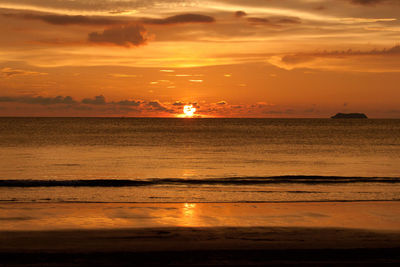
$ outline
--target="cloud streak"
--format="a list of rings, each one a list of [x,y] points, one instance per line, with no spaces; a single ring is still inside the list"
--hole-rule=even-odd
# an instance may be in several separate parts
[[[123,20],[97,16],[71,15],[42,14],[18,13],[13,14],[11,13],[6,13],[2,16],[21,19],[32,20],[39,20],[49,24],[58,25],[60,26],[65,25],[105,25],[124,24]]]
[[[259,25],[278,26],[280,26],[284,24],[299,24],[301,23],[301,19],[296,17],[268,17],[264,18],[256,17],[249,17],[245,19],[249,22],[249,23]]]
[[[49,24],[61,26],[64,25],[83,25],[81,26],[89,25],[93,26],[100,25],[106,26],[117,25],[128,25],[134,23],[153,25],[172,25],[176,24],[199,23],[212,23],[216,21],[215,18],[207,15],[186,13],[167,17],[165,18],[137,18],[115,17],[97,16],[75,15],[44,14],[24,13],[3,13],[2,16],[29,20],[38,20]]]
[[[127,47],[138,46],[145,45],[148,40],[147,31],[143,25],[135,24],[134,25],[124,26],[118,26],[106,29],[102,32],[93,32],[88,35],[88,41],[93,43],[102,44],[110,44]]]
[[[400,45],[399,45],[386,49],[375,49],[366,51],[354,50],[350,49],[341,51],[328,51],[309,53],[304,53],[290,54],[279,56],[271,56],[269,60],[270,63],[281,68],[289,70],[296,68],[327,69],[333,69],[351,71],[383,72],[400,72]]]
[[[47,97],[39,96],[35,97],[27,96],[12,97],[8,96],[0,96],[0,102],[16,103],[37,104],[44,105],[65,104],[74,104],[78,102],[75,100],[70,96],[65,96]]]
[[[174,113],[174,110],[169,108],[157,100],[153,100],[155,101],[152,101],[145,103],[145,106],[148,107],[148,110],[159,111],[163,112]]]
[[[19,69],[10,68],[6,67],[7,68],[2,68],[0,71],[1,74],[6,77],[9,78],[16,76],[21,76],[38,75],[46,75],[49,73],[38,72]]]
[[[162,19],[153,19],[145,18],[140,20],[143,24],[164,25],[182,24],[189,23],[212,23],[216,21],[213,17],[205,15],[197,14],[182,14],[178,15],[172,16]]]
[[[154,7],[155,5],[165,7],[171,6],[187,2],[185,0],[136,0],[132,1],[120,0],[82,0],[76,1],[54,0],[0,0],[0,4],[7,6],[11,6],[17,8],[29,8],[33,9],[46,10],[51,9],[59,11],[92,11],[114,13],[119,13],[128,10],[135,10],[139,9],[144,8],[144,9]]]
[[[235,17],[238,18],[244,17],[247,16],[247,13],[243,11],[236,11],[234,14]]]
[[[340,58],[356,56],[361,56],[384,55],[400,55],[400,44],[391,48],[387,49],[378,50],[376,49],[368,51],[359,51],[350,49],[343,51],[327,51],[319,53],[308,53],[288,55],[282,57],[283,62],[291,64],[295,64],[304,62],[312,60],[315,58],[319,58],[329,57]]]
[[[374,5],[379,4],[384,2],[388,2],[385,0],[349,0],[350,2],[354,4],[365,5]]]
[[[84,98],[81,102],[85,104],[102,105],[106,104],[106,101],[104,96],[102,95],[98,95],[100,96],[96,96],[93,98]]]

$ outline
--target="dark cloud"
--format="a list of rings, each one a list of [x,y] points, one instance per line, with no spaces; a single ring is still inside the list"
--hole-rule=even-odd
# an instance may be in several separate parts
[[[10,77],[16,76],[19,75],[47,75],[47,73],[44,73],[32,71],[18,69],[8,68],[2,68],[0,71],[0,72],[3,76]]]
[[[153,19],[145,18],[140,21],[145,24],[166,25],[176,24],[189,23],[210,23],[215,22],[215,18],[214,18],[210,16],[198,14],[182,14],[160,19]]]
[[[215,22],[215,18],[206,15],[196,14],[181,14],[168,17],[160,19],[150,18],[123,19],[114,17],[94,16],[74,15],[76,16],[66,15],[51,14],[35,13],[3,13],[2,15],[6,17],[11,17],[23,19],[34,20],[39,20],[50,24],[57,25],[124,25],[128,25],[134,23],[157,25],[169,25],[173,24],[194,23],[210,23]]]
[[[274,22],[280,24],[297,24],[301,23],[301,19],[296,17],[278,17],[274,19]]]
[[[142,103],[142,101],[130,100],[122,100],[118,102],[116,102],[116,103],[123,106],[140,106]]]
[[[3,16],[10,17],[26,19],[35,20],[40,20],[47,23],[55,25],[106,25],[121,24],[125,22],[123,21],[104,17],[76,15],[76,16],[63,15],[47,14],[26,14],[16,13],[14,14],[8,13],[6,14],[2,14]]]
[[[241,109],[244,107],[241,105],[232,105],[231,108],[234,109]]]
[[[59,104],[73,104],[78,103],[71,96],[67,96],[63,97],[64,96],[48,97],[44,97],[40,96],[36,97],[29,96],[11,97],[7,96],[3,96],[1,97],[0,98],[0,102],[7,102],[11,103],[12,102],[17,103],[38,104],[44,105]]]
[[[134,46],[138,46],[146,44],[148,40],[147,35],[147,31],[143,26],[138,24],[134,24],[134,25],[113,27],[105,30],[102,32],[93,32],[89,34],[88,39],[90,42],[97,43],[102,43],[111,44],[128,47]]]
[[[320,53],[316,53],[313,55],[320,56],[325,56],[323,55],[332,56],[342,56],[363,55],[394,55],[399,54],[400,56],[400,45],[395,46],[388,49],[384,49],[378,50],[380,49],[375,49],[368,51],[364,51],[354,50],[350,49],[341,51],[327,51]]]
[[[146,106],[150,108],[151,110],[167,112],[171,113],[174,112],[174,111],[168,108],[164,105],[158,101],[156,100],[154,101],[150,101],[146,103]]]
[[[98,95],[100,96],[96,96],[93,98],[84,98],[81,102],[85,104],[102,105],[106,104],[106,101],[104,96],[102,95]]]
[[[240,18],[242,17],[247,16],[247,13],[243,11],[236,11],[234,14],[235,17]]]
[[[222,106],[223,105],[227,105],[227,102],[225,101],[220,101],[215,104]]]
[[[388,49],[384,49],[380,50],[376,49],[368,51],[361,51],[349,49],[350,50],[336,51],[327,51],[315,53],[306,53],[298,54],[286,55],[282,57],[281,61],[288,64],[298,64],[311,61],[317,58],[336,58],[334,57],[341,58],[357,56],[370,56],[379,55],[383,56],[388,55],[400,55],[400,45],[397,45]]]
[[[350,0],[350,2],[354,4],[367,5],[374,5],[380,3],[387,2],[384,0]]]
[[[193,105],[193,108],[194,106],[197,110],[201,110],[199,109],[201,108],[199,104],[195,102],[196,103],[191,103],[189,104]]]
[[[180,101],[177,101],[173,103],[173,106],[177,106],[180,107],[185,105],[186,104]]]
[[[92,98],[85,98],[80,101],[75,100],[70,96],[58,96],[54,97],[32,96],[0,96],[0,104],[4,103],[5,107],[8,104],[12,104],[16,105],[17,103],[24,104],[33,104],[45,106],[46,110],[53,110],[70,112],[77,111],[100,112],[101,114],[105,112],[114,114],[130,112],[139,113],[145,111],[149,114],[159,114],[159,112],[174,113],[180,112],[173,109],[174,105],[168,104],[164,104],[157,100],[152,101],[148,101],[129,99],[107,102],[103,94]],[[197,104],[193,104],[194,106],[198,106]]]
[[[260,18],[254,17],[251,17],[247,18],[247,21],[251,23],[258,24],[269,24],[272,22],[267,18]]]
[[[299,24],[301,23],[301,19],[296,17],[271,17],[265,18],[253,17],[249,17],[248,16],[247,21],[252,24],[264,25],[275,26],[279,26],[283,24]]]
[[[397,45],[387,50],[382,50],[381,52],[385,54],[400,54],[400,45]]]
[[[369,6],[371,7],[382,4],[395,4],[399,5],[400,3],[400,1],[398,0],[344,0],[350,2],[351,4],[358,5]]]

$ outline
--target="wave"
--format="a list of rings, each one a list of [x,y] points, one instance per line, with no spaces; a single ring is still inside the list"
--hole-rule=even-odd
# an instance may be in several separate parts
[[[158,179],[134,180],[106,179],[84,180],[0,180],[0,187],[128,187],[145,186],[168,185],[257,185],[280,184],[286,183],[291,184],[334,184],[357,183],[400,183],[400,177],[352,177],[330,176],[292,176],[287,176],[253,177],[235,177],[219,178],[197,179],[162,178]]]

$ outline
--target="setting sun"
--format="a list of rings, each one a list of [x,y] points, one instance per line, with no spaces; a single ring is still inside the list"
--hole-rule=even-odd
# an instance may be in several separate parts
[[[193,105],[185,105],[183,109],[183,111],[186,117],[193,117],[194,113],[196,112],[196,108],[193,107]]]

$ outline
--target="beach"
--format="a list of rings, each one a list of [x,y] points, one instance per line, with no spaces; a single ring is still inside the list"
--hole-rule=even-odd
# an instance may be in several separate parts
[[[400,182],[398,171],[400,120],[369,120],[351,121],[316,119],[199,119],[194,120],[150,118],[1,118],[0,124],[0,266],[85,266],[212,265],[216,266],[269,265],[367,265],[398,264],[400,252]]]
[[[251,265],[302,264],[354,264],[362,265],[395,264],[400,262],[400,202],[318,202],[314,203],[147,203],[126,204],[122,203],[72,204],[24,203],[0,205],[3,211],[7,209],[7,217],[1,217],[0,256],[5,266],[20,266],[24,265],[45,266],[75,266],[94,265],[101,266],[158,265],[226,265],[230,266]],[[40,208],[48,217],[42,216],[42,222],[32,217],[33,212],[38,216]],[[116,210],[119,215],[112,215]]]
[[[400,0],[210,0],[0,0],[0,178],[0,267],[95,266],[342,266],[400,266]]]

